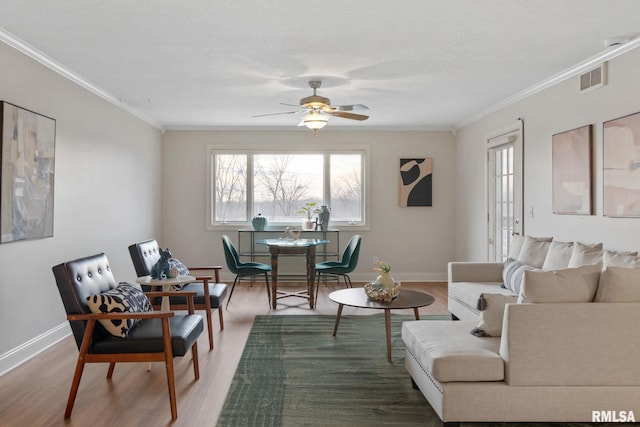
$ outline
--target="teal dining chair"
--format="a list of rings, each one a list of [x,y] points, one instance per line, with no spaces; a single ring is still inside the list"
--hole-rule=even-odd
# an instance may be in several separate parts
[[[345,285],[350,288],[352,285],[349,274],[355,270],[358,262],[360,248],[362,239],[360,235],[354,235],[345,248],[339,261],[327,261],[315,264],[315,269],[317,278],[316,289],[316,301],[321,277],[334,276],[339,282],[339,278],[343,277],[345,281]]]
[[[268,277],[271,270],[271,266],[267,264],[256,262],[241,262],[237,251],[231,240],[227,235],[223,235],[222,238],[224,253],[227,267],[232,273],[236,274],[227,302],[226,307],[228,307],[237,282],[241,279],[247,277],[252,277],[264,274],[270,308],[272,307],[271,296],[271,290]]]

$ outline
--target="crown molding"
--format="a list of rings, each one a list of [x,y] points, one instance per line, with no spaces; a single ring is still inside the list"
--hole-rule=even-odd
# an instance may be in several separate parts
[[[463,120],[455,125],[453,129],[457,130],[511,105],[568,79],[580,74],[593,68],[608,60],[612,59],[640,46],[640,37],[637,37],[618,47],[608,49],[580,63],[549,78],[509,97]]]
[[[30,45],[26,43],[0,27],[0,41],[29,57],[62,76],[103,99],[149,124],[161,130],[162,130],[162,125],[146,116],[139,111],[128,105],[119,98],[99,87],[55,61],[42,52]]]

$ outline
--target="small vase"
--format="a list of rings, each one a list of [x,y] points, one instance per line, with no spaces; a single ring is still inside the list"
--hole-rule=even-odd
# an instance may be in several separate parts
[[[259,214],[252,219],[252,223],[253,227],[256,231],[263,231],[266,227],[267,223],[267,219],[259,213]]]
[[[320,227],[322,231],[325,231],[329,229],[330,212],[330,208],[324,205],[322,205],[318,214],[318,220]]]
[[[382,285],[385,289],[389,290],[393,290],[395,286],[395,281],[390,275],[390,273],[386,272],[384,272],[379,275],[375,281],[376,284]]]

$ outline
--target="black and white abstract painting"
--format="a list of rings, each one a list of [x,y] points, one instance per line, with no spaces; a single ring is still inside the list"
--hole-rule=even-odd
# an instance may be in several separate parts
[[[400,180],[399,203],[401,207],[424,206],[432,206],[432,158],[408,158],[404,159],[400,159]]]

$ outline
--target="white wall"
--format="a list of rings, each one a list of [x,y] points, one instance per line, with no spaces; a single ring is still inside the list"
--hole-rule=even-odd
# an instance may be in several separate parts
[[[61,262],[101,252],[107,253],[118,280],[134,280],[135,274],[126,246],[147,236],[160,234],[160,176],[161,150],[159,130],[130,115],[8,46],[0,43],[0,99],[56,119],[54,214],[54,237],[45,239],[13,242],[0,245],[0,374],[66,333],[68,329],[64,309],[50,268]]]
[[[458,178],[456,207],[458,213],[456,243],[456,260],[486,260],[486,213],[485,142],[488,135],[494,131],[515,122],[520,117],[524,119],[524,179],[525,233],[537,236],[553,236],[561,240],[579,240],[585,242],[603,242],[605,247],[623,250],[640,250],[640,219],[607,218],[603,216],[602,145],[602,122],[640,111],[640,85],[637,80],[640,69],[640,49],[637,48],[610,61],[608,65],[608,85],[582,94],[578,90],[578,75],[480,120],[459,130],[456,137],[457,148],[456,169]],[[552,214],[552,198],[551,139],[554,134],[588,124],[594,124],[594,190],[595,214],[591,216],[557,215]],[[532,217],[528,214],[532,208],[534,213]]]
[[[207,164],[206,144],[254,144],[294,146],[311,144],[342,145],[369,145],[371,152],[372,221],[370,230],[358,231],[363,237],[359,266],[351,277],[356,280],[374,279],[373,256],[392,264],[392,275],[398,280],[444,280],[446,276],[446,263],[454,256],[454,243],[452,238],[454,231],[455,198],[453,190],[456,178],[454,163],[455,143],[451,132],[366,132],[330,130],[330,125],[320,132],[316,139],[309,130],[276,131],[169,131],[163,135],[163,239],[160,243],[162,247],[169,247],[175,257],[190,265],[224,264],[220,231],[206,231],[205,225]],[[433,157],[433,207],[402,208],[398,207],[399,159],[407,157]],[[340,238],[342,249],[353,233],[343,229]],[[237,244],[237,231],[228,229],[228,233]],[[225,267],[224,280],[234,280]]]

